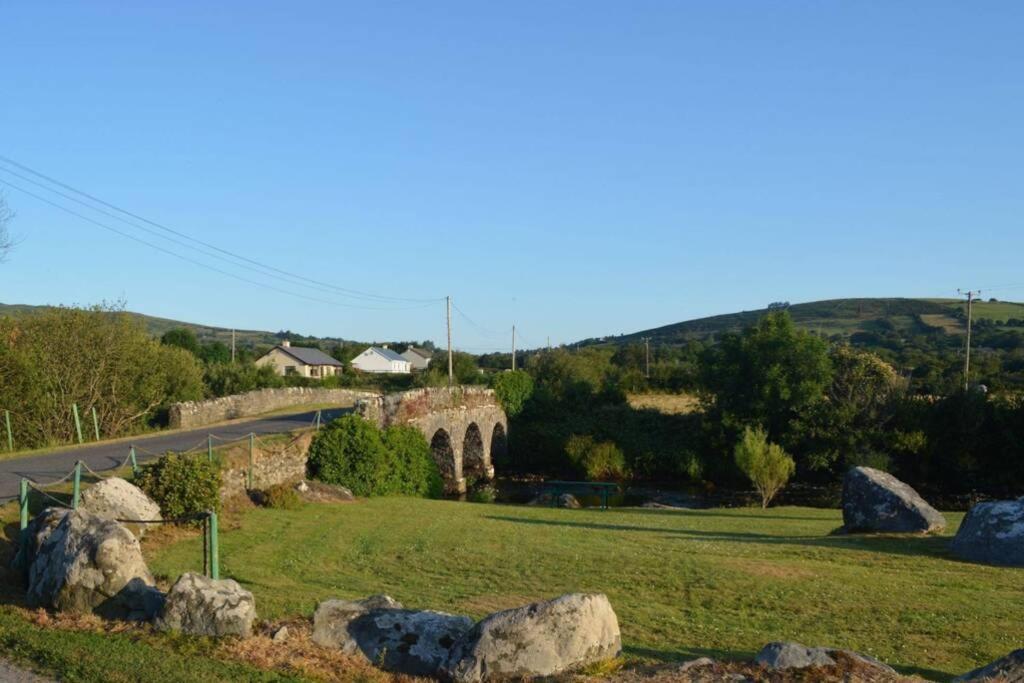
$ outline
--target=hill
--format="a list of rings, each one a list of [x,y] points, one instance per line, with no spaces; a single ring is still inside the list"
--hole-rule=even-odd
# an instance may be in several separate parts
[[[579,344],[625,344],[641,342],[644,337],[657,344],[681,344],[691,340],[706,341],[724,333],[737,332],[753,324],[772,308],[785,307],[799,327],[833,338],[849,338],[860,333],[868,334],[891,333],[908,336],[940,331],[950,334],[964,334],[966,327],[966,306],[964,300],[948,299],[873,298],[848,298],[793,304],[773,304],[769,308],[719,315],[671,324],[620,336],[583,340]],[[973,316],[975,321],[988,321],[980,324],[996,329],[1024,326],[1024,304],[998,301],[979,301],[974,305]]]

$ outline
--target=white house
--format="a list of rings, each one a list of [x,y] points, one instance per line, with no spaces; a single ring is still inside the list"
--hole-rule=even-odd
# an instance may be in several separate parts
[[[285,340],[255,361],[257,366],[272,366],[279,375],[296,375],[320,379],[342,373],[343,366],[340,362],[318,349],[301,347],[291,347],[290,342]]]
[[[404,358],[409,361],[412,370],[426,370],[429,366],[432,355],[428,350],[410,346],[400,355]]]
[[[394,351],[385,347],[378,347],[372,346],[363,351],[351,361],[352,367],[364,372],[376,373],[407,374],[411,372],[410,362]]]

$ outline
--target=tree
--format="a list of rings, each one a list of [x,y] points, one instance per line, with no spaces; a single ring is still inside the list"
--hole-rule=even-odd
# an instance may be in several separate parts
[[[795,471],[795,461],[779,445],[768,442],[767,433],[760,427],[746,427],[740,440],[734,448],[734,456],[737,466],[751,481],[761,496],[762,508],[766,508],[775,495],[783,488]]]
[[[718,346],[709,348],[702,356],[701,383],[705,401],[712,413],[716,413],[727,427],[735,428],[747,424],[762,424],[772,438],[785,442],[789,436],[790,423],[802,410],[823,399],[825,390],[831,381],[832,369],[825,341],[796,328],[788,311],[780,310],[765,314],[756,325],[739,334],[725,335]]]
[[[198,357],[200,354],[200,346],[198,340],[194,331],[188,328],[174,328],[164,333],[161,337],[160,341],[163,345],[181,348],[189,352]]]
[[[15,218],[15,213],[9,207],[4,196],[0,193],[0,263],[6,260],[7,256],[14,246],[14,240],[9,231],[9,224]]]
[[[533,393],[534,385],[533,379],[527,371],[520,370],[499,372],[492,381],[492,386],[499,400],[507,415],[511,417],[519,414],[526,402]]]

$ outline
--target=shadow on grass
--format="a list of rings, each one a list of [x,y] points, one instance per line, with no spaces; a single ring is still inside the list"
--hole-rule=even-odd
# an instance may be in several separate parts
[[[773,535],[750,532],[731,532],[663,527],[650,527],[618,524],[525,518],[493,515],[486,515],[485,519],[530,525],[570,527],[602,531],[617,531],[664,534],[683,539],[776,545],[796,545],[844,550],[866,551],[911,556],[926,556],[947,559],[955,559],[948,552],[949,538],[917,535],[817,535],[797,536]]]
[[[658,508],[648,508],[623,507],[613,509],[615,513],[624,514],[633,514],[649,516],[690,517],[695,519],[704,518],[717,518],[743,520],[745,519],[766,520],[806,521],[827,523],[831,520],[827,516],[813,517],[797,514],[789,515],[778,513],[765,513],[749,508],[729,508],[730,512],[721,512],[703,508],[676,508],[672,509]]]

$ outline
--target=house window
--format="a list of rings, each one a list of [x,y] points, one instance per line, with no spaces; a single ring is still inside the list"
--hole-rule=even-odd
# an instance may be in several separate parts
[[[294,375],[298,374],[297,371],[297,367],[293,365],[290,365],[285,367],[285,375]]]

